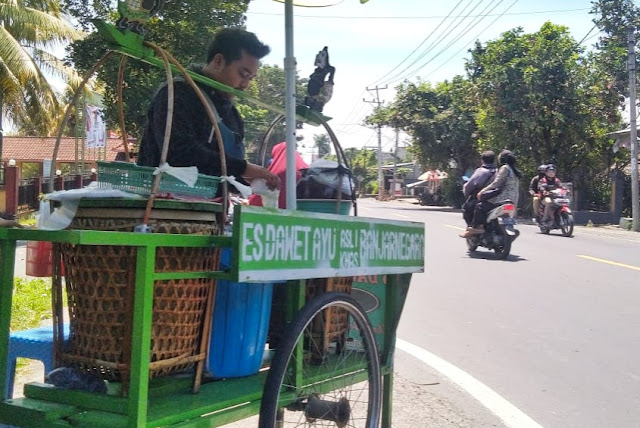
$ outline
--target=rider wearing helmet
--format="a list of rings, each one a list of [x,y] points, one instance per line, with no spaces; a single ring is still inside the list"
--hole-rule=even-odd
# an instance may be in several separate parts
[[[543,197],[541,202],[544,207],[544,212],[543,217],[541,220],[542,223],[549,223],[553,221],[552,216],[553,204],[550,195],[550,191],[563,187],[561,181],[556,176],[556,167],[552,164],[548,164],[545,170],[545,176],[539,180],[538,188],[540,193]]]
[[[510,150],[503,149],[498,158],[500,166],[492,182],[477,193],[477,198],[479,202],[476,206],[471,224],[464,233],[458,235],[463,238],[467,238],[475,234],[482,234],[488,213],[494,208],[505,201],[508,200],[517,206],[519,193],[518,189],[519,179],[523,176],[516,166],[516,157]]]
[[[533,215],[538,219],[539,213],[540,203],[539,182],[545,175],[547,164],[541,164],[537,170],[538,174],[532,178],[530,183],[529,192],[532,197]]]

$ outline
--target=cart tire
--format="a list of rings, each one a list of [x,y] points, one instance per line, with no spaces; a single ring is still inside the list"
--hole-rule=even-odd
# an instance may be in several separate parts
[[[380,420],[382,396],[380,362],[373,330],[364,310],[352,296],[341,293],[325,293],[312,299],[300,310],[291,324],[287,326],[285,335],[274,357],[265,382],[260,411],[259,428],[293,427],[343,427],[378,428]],[[317,325],[325,323],[325,314],[331,310],[340,309],[347,313],[349,330],[334,343],[324,344],[313,336],[317,330]],[[296,386],[293,380],[294,368],[298,362],[301,367],[301,385]],[[311,354],[299,361],[297,344],[302,344],[303,350]],[[355,384],[355,378],[365,378]],[[318,372],[324,373],[319,379]]]

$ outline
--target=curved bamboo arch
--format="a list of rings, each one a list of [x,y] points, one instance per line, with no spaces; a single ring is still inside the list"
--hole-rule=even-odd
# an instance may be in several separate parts
[[[221,158],[221,175],[226,177],[227,173],[226,157],[222,135],[217,122],[216,116],[201,90],[185,69],[169,52],[150,42],[143,43],[154,50],[162,58],[167,75],[167,81],[169,93],[168,98],[168,112],[161,158],[161,164],[166,162],[173,116],[173,104],[174,100],[173,87],[173,77],[171,69],[171,65],[175,66],[184,77],[186,81],[195,92],[203,106],[213,126]],[[53,191],[55,175],[55,165],[63,133],[68,121],[73,107],[87,82],[104,64],[116,51],[109,51],[93,65],[85,75],[68,105],[59,127],[52,157],[52,168],[50,173],[49,192]],[[126,160],[130,161],[128,145],[124,121],[124,111],[122,91],[124,80],[124,68],[127,63],[124,53],[119,66],[118,79],[118,106],[119,118]],[[162,173],[155,175],[145,215],[144,222],[146,224],[156,195]],[[228,207],[228,184],[224,178],[221,182],[223,198],[222,224],[226,223]]]
[[[349,184],[352,196],[351,200],[354,211],[354,216],[357,216],[357,204],[356,197],[351,178],[352,174],[351,167],[347,158],[341,146],[338,141],[337,137],[325,119],[320,115],[314,113],[316,112],[310,111],[321,124],[322,124],[330,138],[335,150],[339,165],[338,169],[340,182],[341,182],[345,174],[349,177]],[[261,141],[258,153],[258,161],[262,166],[266,168],[266,152],[269,145],[268,142],[276,126],[285,120],[285,115],[280,114],[271,122]],[[339,208],[342,196],[342,192],[338,190],[338,195],[336,209],[336,213],[339,213]],[[343,164],[345,168],[340,168]]]

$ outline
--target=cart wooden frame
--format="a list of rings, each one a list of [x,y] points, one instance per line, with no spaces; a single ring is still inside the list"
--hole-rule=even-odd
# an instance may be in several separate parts
[[[169,376],[149,380],[150,338],[154,280],[203,277],[249,281],[255,280],[256,265],[261,269],[257,276],[271,275],[279,280],[287,280],[291,290],[289,302],[295,313],[304,303],[304,278],[319,277],[327,268],[307,268],[301,259],[284,269],[282,259],[253,265],[237,255],[249,251],[253,238],[247,235],[250,224],[287,224],[313,228],[332,223],[338,234],[342,230],[394,230],[405,239],[412,239],[423,249],[424,227],[422,223],[387,221],[383,220],[251,207],[241,207],[235,215],[233,236],[203,236],[83,230],[48,231],[0,228],[0,391],[5,389],[16,241],[26,240],[85,245],[121,245],[137,247],[135,302],[131,351],[131,375],[128,396],[121,396],[118,383],[111,383],[109,394],[100,394],[74,390],[64,390],[42,383],[30,383],[24,386],[24,398],[8,399],[4,396],[0,406],[0,424],[30,427],[86,426],[91,427],[212,427],[227,424],[259,413],[268,369],[247,377],[204,382],[196,395],[191,392],[191,379]],[[383,260],[378,264],[328,267],[330,275],[387,275],[387,283],[382,298],[384,305],[384,327],[379,352],[381,364],[382,392],[381,427],[391,427],[391,409],[393,385],[393,355],[396,329],[412,273],[423,271],[424,254],[420,251],[414,254],[402,251],[387,253],[396,256],[395,260]],[[163,246],[205,247],[210,246],[233,248],[235,252],[231,270],[210,272],[155,272],[155,250]],[[361,251],[352,241],[351,249]]]

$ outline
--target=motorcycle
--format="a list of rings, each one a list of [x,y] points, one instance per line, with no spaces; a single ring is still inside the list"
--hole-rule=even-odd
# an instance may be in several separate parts
[[[506,259],[510,253],[512,242],[519,236],[520,232],[515,227],[517,223],[515,218],[516,214],[516,206],[510,201],[505,201],[500,205],[493,209],[489,212],[484,227],[484,233],[470,236],[466,240],[469,253],[476,251],[478,246],[481,246],[495,251],[495,254],[498,259]]]
[[[436,192],[432,193],[429,191],[424,191],[419,197],[419,202],[421,206],[439,206],[443,204],[442,196],[441,196],[440,192]]]
[[[539,219],[543,218],[544,208],[541,203],[539,215],[535,220],[542,234],[549,234],[552,229],[560,229],[563,236],[568,237],[572,236],[574,228],[574,222],[570,206],[569,191],[562,188],[550,190],[546,195],[551,198],[553,210],[553,221],[550,223],[542,223]]]

